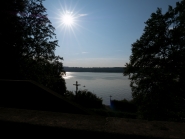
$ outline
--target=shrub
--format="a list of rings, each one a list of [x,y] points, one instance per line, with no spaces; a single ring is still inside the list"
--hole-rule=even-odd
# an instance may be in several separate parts
[[[102,98],[97,97],[96,95],[91,92],[87,90],[80,90],[75,94],[72,93],[74,92],[68,91],[67,90],[65,96],[71,100],[87,108],[101,108],[103,107],[102,102]]]
[[[111,107],[116,110],[119,110],[125,112],[137,112],[137,108],[135,102],[132,100],[129,101],[125,99],[121,100],[120,101],[118,100],[112,100],[111,103]]]

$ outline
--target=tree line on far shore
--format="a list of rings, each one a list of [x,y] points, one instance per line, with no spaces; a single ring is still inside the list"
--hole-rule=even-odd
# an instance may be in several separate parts
[[[64,67],[64,70],[67,72],[106,72],[119,73],[123,73],[124,69],[123,67],[93,67],[89,68],[83,67]]]

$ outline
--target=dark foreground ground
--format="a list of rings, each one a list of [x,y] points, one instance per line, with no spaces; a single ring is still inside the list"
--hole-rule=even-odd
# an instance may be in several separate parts
[[[160,138],[175,138],[181,139],[185,138],[185,123],[169,122],[150,121],[134,119],[130,119],[110,117],[105,117],[89,115],[71,114],[56,112],[43,111],[22,109],[8,108],[0,107],[0,132],[1,136],[8,137],[19,137],[23,138],[34,137],[34,138],[39,137],[54,137],[67,138],[71,137],[80,138],[112,138],[123,138],[146,139],[151,138],[149,139]]]
[[[13,80],[0,80],[0,132],[1,138],[13,137],[30,138],[30,137],[35,138],[41,137],[43,138],[47,137],[54,138],[52,137],[67,138],[71,137],[80,138],[102,138],[100,139],[114,138],[118,139],[120,138],[125,139],[132,138],[137,139],[137,138],[141,139],[168,138],[172,138],[185,139],[185,123],[169,122],[150,121],[135,119],[118,118],[114,117],[102,116],[98,116],[91,111],[80,106],[68,100],[62,96],[51,90],[33,81]]]

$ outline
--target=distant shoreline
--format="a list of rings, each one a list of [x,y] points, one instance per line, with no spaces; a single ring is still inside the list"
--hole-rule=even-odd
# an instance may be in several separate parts
[[[92,67],[88,68],[84,67],[64,67],[64,70],[67,72],[100,72],[115,73],[123,73],[124,69],[124,67]]]

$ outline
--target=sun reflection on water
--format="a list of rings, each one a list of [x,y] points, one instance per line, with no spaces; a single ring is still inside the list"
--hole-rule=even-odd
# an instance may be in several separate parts
[[[72,73],[70,72],[66,72],[66,74],[62,77],[65,79],[69,79],[73,77]]]

